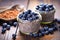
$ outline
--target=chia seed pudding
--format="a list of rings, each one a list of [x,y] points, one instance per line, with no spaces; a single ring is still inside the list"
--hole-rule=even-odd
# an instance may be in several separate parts
[[[17,20],[19,24],[19,31],[25,34],[35,33],[38,32],[39,28],[40,30],[40,23],[42,19],[40,14],[35,12],[30,11],[32,10],[28,10],[22,13],[18,14],[17,19]]]
[[[42,22],[40,23],[44,24],[48,24],[52,22],[54,20],[55,8],[52,4],[41,4],[36,7],[36,11],[40,13],[42,17]]]

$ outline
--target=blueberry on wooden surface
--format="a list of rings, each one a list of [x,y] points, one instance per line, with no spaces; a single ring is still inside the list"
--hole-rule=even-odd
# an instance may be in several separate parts
[[[13,40],[16,40],[16,34],[13,34],[12,37]]]
[[[7,27],[7,23],[3,23],[2,27],[3,25],[3,28],[5,28]]]
[[[0,33],[5,34],[6,30],[6,28],[2,28],[2,32]]]
[[[13,26],[16,27],[18,23],[16,21],[15,23],[14,21]]]
[[[6,29],[9,30],[10,30],[11,25],[7,25]]]

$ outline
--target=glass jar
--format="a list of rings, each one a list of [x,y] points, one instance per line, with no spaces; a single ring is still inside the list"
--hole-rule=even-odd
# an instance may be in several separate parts
[[[19,13],[17,17],[17,20],[19,24],[19,31],[25,34],[33,33],[37,33],[40,28],[40,23],[42,19],[40,14],[38,12],[39,16],[38,14],[39,18],[40,19],[32,20],[34,21],[23,20],[19,18],[19,15],[22,13]]]

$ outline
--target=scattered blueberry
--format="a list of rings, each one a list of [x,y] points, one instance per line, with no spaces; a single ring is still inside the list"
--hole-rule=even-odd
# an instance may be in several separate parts
[[[11,25],[10,27],[10,25],[7,25],[6,29],[9,30],[10,30]]]
[[[16,38],[16,34],[13,34],[12,37],[13,40],[17,39]]]
[[[60,20],[58,18],[57,22],[60,24]]]
[[[33,36],[33,33],[30,33],[30,36]]]
[[[17,26],[17,22],[15,22],[13,24],[15,28]]]
[[[42,33],[38,33],[38,36],[41,37],[42,37]]]
[[[43,37],[45,35],[45,31],[43,31],[41,33]]]
[[[34,32],[33,37],[38,37],[38,35],[39,34],[35,33]]]
[[[46,25],[46,27],[44,27],[44,30],[47,31],[49,29]]]
[[[41,33],[41,30],[39,30],[38,33]]]
[[[3,28],[6,28],[7,24],[8,23],[3,23],[2,27],[3,25]]]
[[[48,35],[49,33],[49,31],[45,31],[45,34]]]
[[[2,32],[0,33],[4,34],[6,32],[6,28],[2,28]]]
[[[54,27],[57,25],[54,23],[53,23],[49,26]]]
[[[55,31],[58,30],[57,27],[53,27],[54,32]]]
[[[53,28],[49,28],[49,30],[48,30],[50,34],[53,34],[54,33]]]

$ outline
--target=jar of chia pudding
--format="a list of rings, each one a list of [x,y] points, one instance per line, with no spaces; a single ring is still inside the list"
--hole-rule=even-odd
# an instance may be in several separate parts
[[[54,20],[55,8],[52,4],[41,4],[36,7],[36,11],[40,13],[42,17],[42,21],[41,24],[48,24],[52,22]]]
[[[19,14],[18,13],[17,20],[19,24],[19,30],[21,33],[28,34],[33,33],[37,33],[40,28],[40,23],[42,19],[40,14],[32,11],[31,10],[27,10],[23,12]]]

